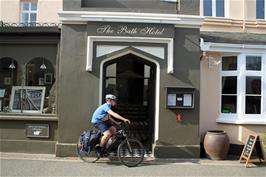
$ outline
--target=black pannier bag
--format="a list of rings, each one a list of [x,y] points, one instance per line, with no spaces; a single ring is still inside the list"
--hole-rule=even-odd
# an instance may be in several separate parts
[[[88,131],[84,131],[80,136],[80,143],[84,146],[82,147],[86,152],[90,153],[89,152],[94,149],[95,145],[100,143],[101,132],[98,130],[99,131],[91,130],[86,130]]]

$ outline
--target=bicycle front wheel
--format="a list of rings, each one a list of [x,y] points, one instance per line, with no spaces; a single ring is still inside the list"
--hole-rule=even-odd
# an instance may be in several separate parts
[[[145,151],[144,150],[143,146],[141,142],[135,139],[128,139],[123,141],[122,141],[119,146],[117,152],[119,160],[125,165],[129,167],[134,167],[141,163],[143,160]]]
[[[96,151],[92,151],[86,152],[83,145],[80,141],[80,139],[77,144],[76,149],[77,154],[80,158],[82,160],[85,162],[89,162],[92,163],[96,162],[101,157],[97,156],[98,155],[94,152]]]

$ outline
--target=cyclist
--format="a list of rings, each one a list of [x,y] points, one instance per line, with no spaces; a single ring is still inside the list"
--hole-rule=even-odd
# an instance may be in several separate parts
[[[117,113],[111,110],[111,107],[116,105],[116,103],[117,99],[115,95],[109,94],[108,93],[105,97],[106,103],[105,103],[97,108],[93,114],[91,122],[95,128],[96,128],[102,132],[103,134],[99,145],[95,147],[97,148],[95,150],[98,156],[103,154],[105,145],[106,144],[110,137],[114,138],[116,131],[116,129],[108,120],[115,123],[115,124],[119,124],[120,123],[113,119],[114,118],[118,120],[121,120],[125,122],[130,123],[131,122],[127,119],[121,116]]]

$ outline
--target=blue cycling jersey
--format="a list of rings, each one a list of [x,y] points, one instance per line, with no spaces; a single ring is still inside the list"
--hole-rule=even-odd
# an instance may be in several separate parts
[[[95,124],[101,122],[105,121],[103,120],[106,116],[107,115],[109,110],[111,110],[111,105],[110,105],[106,103],[102,105],[97,108],[93,114],[92,118],[91,123]]]

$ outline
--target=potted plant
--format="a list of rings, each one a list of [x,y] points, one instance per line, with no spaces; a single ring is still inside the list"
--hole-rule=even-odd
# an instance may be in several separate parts
[[[266,161],[266,132],[264,133],[260,136],[260,143],[261,147],[264,160]]]

